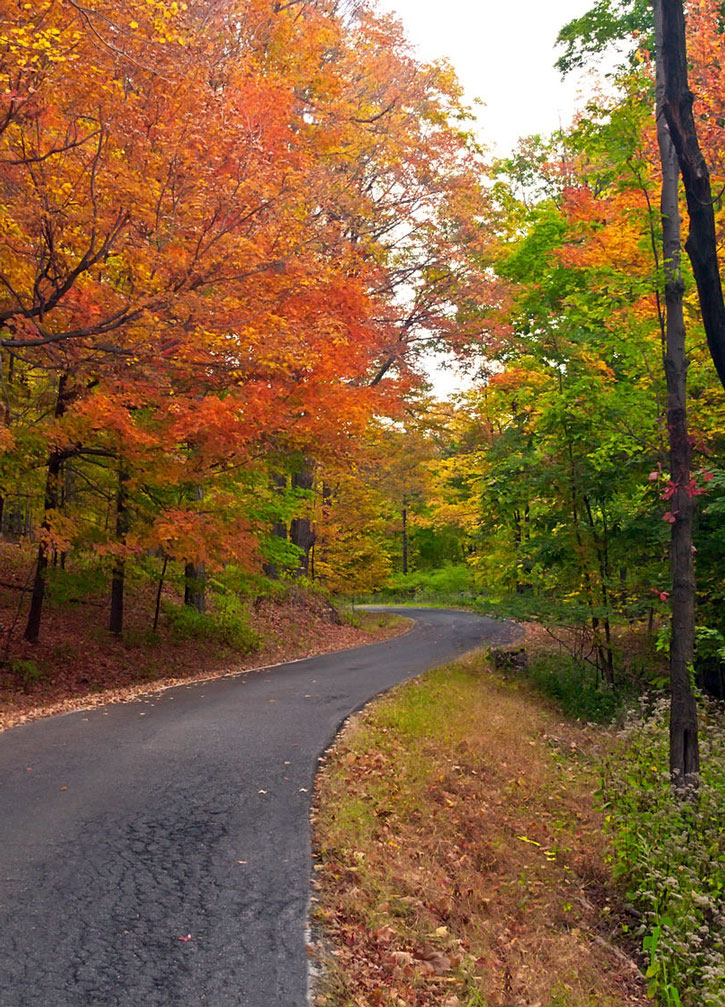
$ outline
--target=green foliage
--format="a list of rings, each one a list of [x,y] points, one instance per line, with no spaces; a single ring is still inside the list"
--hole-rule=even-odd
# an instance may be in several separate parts
[[[725,555],[725,470],[715,469],[700,514],[697,532],[696,568],[698,591],[698,607],[702,623],[725,637],[725,567],[722,560]],[[713,652],[702,653],[702,645],[706,645],[705,638],[698,640],[698,652],[705,657],[714,657]]]
[[[293,543],[276,535],[268,534],[260,538],[260,552],[265,564],[282,574],[294,572],[298,567],[302,553],[301,549]]]
[[[9,662],[9,669],[10,673],[22,686],[26,690],[44,679],[44,673],[32,659],[14,659]]]
[[[638,932],[650,965],[647,970],[651,994],[669,1007],[722,1007],[722,993],[725,988],[725,721],[722,707],[711,704],[701,706],[701,745],[702,767],[699,790],[683,798],[670,784],[668,769],[668,706],[664,701],[631,719],[616,754],[606,763],[601,794],[614,847],[616,872],[627,885],[629,897],[643,916]]]
[[[531,681],[540,692],[554,700],[567,716],[590,723],[609,723],[621,713],[626,699],[626,694],[621,688],[616,691],[602,682],[601,677],[595,668],[573,658],[552,655],[536,660],[529,668]]]
[[[165,605],[165,610],[174,637],[179,642],[191,638],[211,640],[227,646],[236,652],[244,654],[252,652],[259,647],[260,639],[250,625],[248,612],[239,599],[231,595],[215,597],[213,613],[201,613],[190,606]]]
[[[247,601],[267,597],[284,597],[289,591],[289,579],[281,580],[271,579],[258,573],[252,573],[232,564],[229,564],[209,577],[208,584],[215,595],[232,595]],[[293,546],[297,558],[300,550]],[[295,557],[295,568],[298,561]]]
[[[460,533],[456,527],[450,525],[441,527],[415,526],[410,531],[410,548],[412,563],[416,570],[426,570],[437,569],[450,565],[461,564],[463,551]]]
[[[557,41],[559,45],[564,47],[564,52],[555,65],[564,74],[574,69],[580,68],[609,49],[613,43],[625,41],[631,42],[634,33],[648,35],[653,32],[653,15],[650,0],[596,0],[592,8],[583,15],[570,21],[561,29]]]
[[[471,600],[475,592],[473,571],[464,564],[450,564],[437,569],[418,570],[407,574],[397,573],[390,577],[388,585],[381,588],[376,597],[388,601],[430,601],[440,603],[453,603],[464,600]]]
[[[97,597],[106,589],[108,582],[108,572],[98,560],[89,561],[86,557],[81,556],[76,558],[72,568],[65,570],[58,566],[49,568],[47,580],[47,590],[49,599],[54,603],[60,606],[68,604],[77,604],[92,597]]]

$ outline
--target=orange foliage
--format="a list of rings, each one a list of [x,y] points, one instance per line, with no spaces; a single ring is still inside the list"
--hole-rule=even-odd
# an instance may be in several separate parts
[[[12,406],[2,447],[14,451],[16,426],[25,433],[0,491],[11,492],[10,479],[30,480],[45,452],[60,452],[77,467],[106,466],[80,476],[113,497],[118,473],[126,493],[137,495],[121,551],[155,548],[188,560],[254,557],[256,525],[248,513],[249,479],[264,483],[280,456],[311,454],[320,459],[343,457],[375,413],[395,414],[415,377],[415,354],[423,344],[444,340],[464,353],[484,337],[478,303],[502,297],[489,271],[488,198],[481,187],[479,158],[464,130],[460,90],[448,66],[423,66],[412,56],[397,22],[365,8],[344,19],[331,0],[280,5],[267,0],[188,0],[96,0],[81,7],[70,0],[42,0],[31,7],[0,0],[0,338],[3,353],[32,408]],[[98,534],[99,517],[84,515],[63,538],[68,542],[86,526],[97,549],[118,552],[117,531]],[[60,414],[53,420],[55,389],[62,375],[68,389]],[[204,486],[203,508],[192,489]]]

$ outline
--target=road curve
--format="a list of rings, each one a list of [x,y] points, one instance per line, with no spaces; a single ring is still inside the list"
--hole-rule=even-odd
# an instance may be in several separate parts
[[[485,643],[504,643],[516,638],[517,628],[460,611],[405,609],[416,624],[407,635],[384,642],[220,680],[178,687],[139,701],[54,717],[12,729],[0,736],[0,1003],[5,1007],[299,1007],[307,1004],[307,963],[304,938],[311,872],[309,810],[317,760],[349,713],[386,688]]]

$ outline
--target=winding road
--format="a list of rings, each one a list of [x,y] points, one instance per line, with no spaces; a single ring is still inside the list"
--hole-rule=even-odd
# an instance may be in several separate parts
[[[460,611],[404,609],[416,622],[409,634],[385,642],[214,681],[177,687],[143,700],[50,718],[0,734],[0,1005],[8,1007],[305,1007],[308,998],[305,935],[311,872],[309,810],[317,761],[347,716],[384,689],[483,644],[511,642],[517,628]]]

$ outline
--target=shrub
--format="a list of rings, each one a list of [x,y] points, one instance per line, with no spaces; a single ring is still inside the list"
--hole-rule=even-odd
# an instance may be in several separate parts
[[[624,693],[604,684],[594,668],[569,657],[548,655],[533,662],[530,668],[530,678],[537,689],[556,702],[567,716],[594,723],[610,723],[622,709],[625,698]]]
[[[670,784],[668,770],[668,705],[663,699],[650,713],[633,718],[623,734],[620,749],[606,764],[602,792],[607,821],[613,840],[616,872],[627,884],[629,897],[643,916],[638,932],[649,963],[650,994],[669,1007],[723,1007],[725,986],[725,725],[722,707],[709,702],[701,708],[701,744],[702,766],[699,790],[682,798]]]
[[[45,677],[42,671],[32,659],[12,659],[9,664],[9,671],[20,683],[26,691],[33,685],[39,683]]]
[[[473,572],[464,564],[452,564],[436,569],[415,571],[407,574],[397,573],[392,576],[388,585],[378,593],[384,598],[391,600],[431,600],[436,601],[455,600],[460,596],[470,597],[474,589]]]
[[[222,595],[215,598],[214,611],[210,613],[201,613],[190,606],[166,606],[166,612],[174,638],[179,641],[193,638],[212,640],[225,645],[237,652],[244,654],[251,652],[258,648],[260,641],[258,634],[251,628],[248,612],[239,599],[231,595]]]

